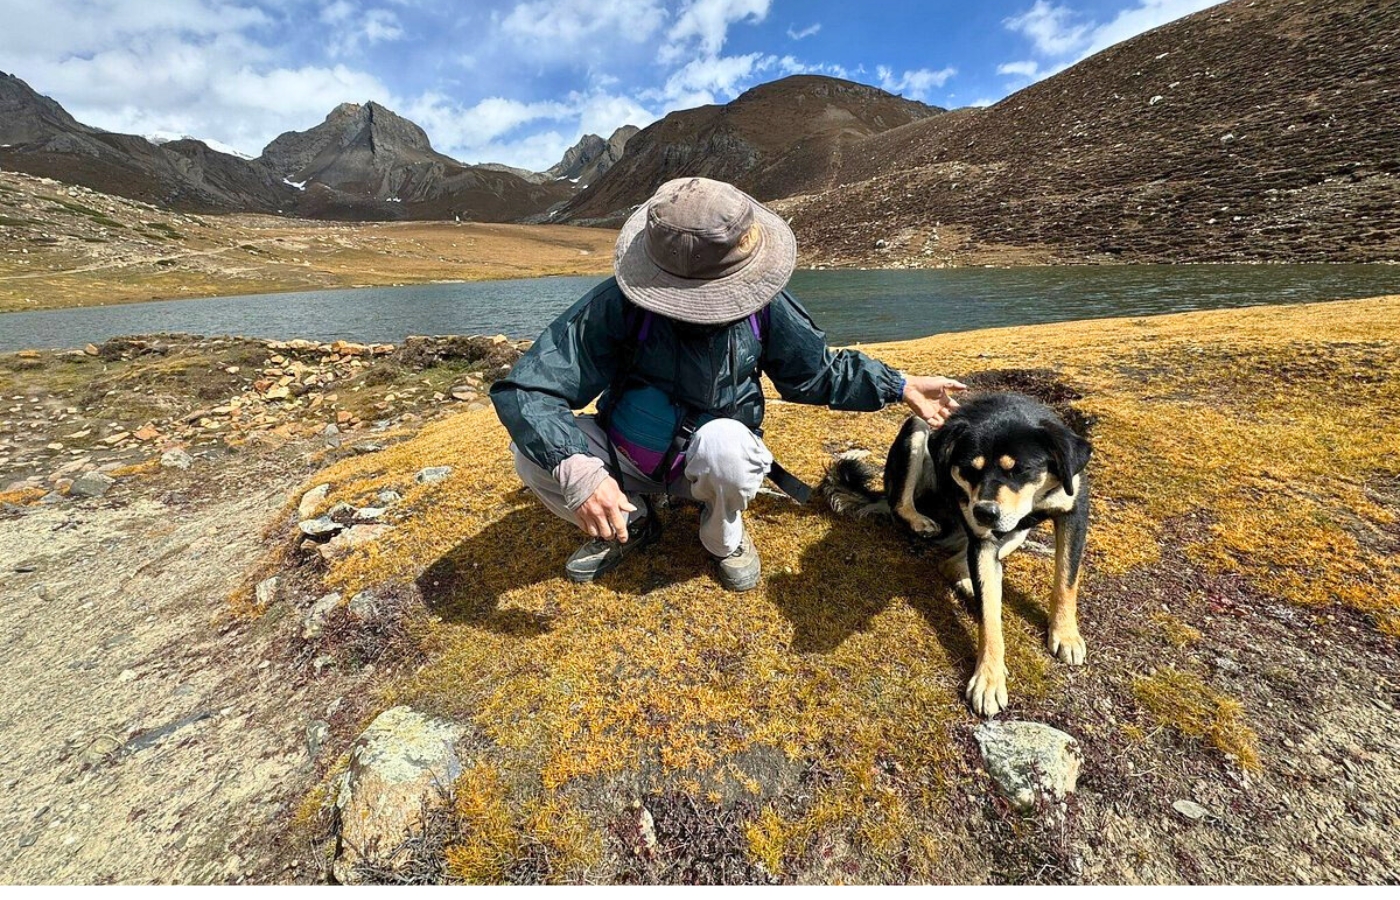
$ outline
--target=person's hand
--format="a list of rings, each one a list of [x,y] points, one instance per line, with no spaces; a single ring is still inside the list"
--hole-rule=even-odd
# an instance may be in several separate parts
[[[581,528],[592,538],[615,539],[624,544],[628,541],[627,521],[629,513],[637,510],[622,491],[613,477],[608,476],[599,485],[592,494],[576,511]]]
[[[906,382],[903,398],[904,402],[921,418],[934,428],[939,428],[960,405],[951,395],[968,389],[966,385],[953,379],[940,376],[906,376]]]

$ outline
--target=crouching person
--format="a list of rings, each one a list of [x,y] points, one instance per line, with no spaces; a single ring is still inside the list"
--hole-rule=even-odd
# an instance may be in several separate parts
[[[748,591],[759,582],[762,566],[742,514],[767,477],[801,500],[806,488],[779,467],[760,437],[765,405],[758,376],[766,372],[785,400],[869,412],[901,399],[936,428],[958,406],[951,396],[964,385],[942,377],[908,377],[854,350],[831,351],[804,308],[784,288],[796,264],[795,237],[784,221],[737,188],[702,177],[668,182],[624,224],[616,246],[614,274],[557,318],[490,393],[497,412],[511,436],[516,469],[524,483],[553,513],[582,529],[589,538],[564,564],[567,578],[589,582],[657,540],[661,529],[645,498],[662,492],[701,503],[699,540],[716,561],[719,582],[732,591]],[[597,398],[598,415],[574,415]]]

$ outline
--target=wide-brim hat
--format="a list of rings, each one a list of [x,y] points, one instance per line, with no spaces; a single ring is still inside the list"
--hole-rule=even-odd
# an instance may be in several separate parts
[[[787,222],[738,188],[712,179],[694,177],[669,180],[625,222],[617,241],[614,260],[616,278],[624,294],[638,306],[669,318],[696,324],[718,324],[746,318],[766,305],[787,284],[796,264],[796,240]]]

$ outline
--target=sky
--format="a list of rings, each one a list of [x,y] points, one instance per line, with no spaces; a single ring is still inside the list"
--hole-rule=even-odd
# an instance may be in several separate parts
[[[493,161],[543,171],[586,132],[606,136],[623,123],[645,126],[673,110],[729,101],[754,85],[796,73],[821,73],[869,84],[943,108],[991,104],[1118,41],[1219,2],[1214,0],[885,0],[877,4],[843,0],[243,0],[0,0],[0,68],[55,99],[81,122],[111,131],[197,137],[255,156],[279,133],[314,127],[339,103],[375,100],[423,126],[437,150],[468,163]]]

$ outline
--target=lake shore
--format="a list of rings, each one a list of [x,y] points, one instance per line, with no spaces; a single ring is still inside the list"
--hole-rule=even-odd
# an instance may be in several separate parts
[[[1081,611],[1090,664],[1070,671],[1042,650],[1051,561],[1033,548],[1008,560],[1007,634],[1013,718],[1050,722],[1080,740],[1085,765],[1066,820],[1016,819],[994,795],[971,735],[977,722],[961,702],[977,629],[918,548],[879,523],[839,524],[818,510],[760,496],[748,518],[764,557],[765,583],[740,603],[718,592],[693,541],[694,509],[669,509],[662,547],[603,585],[570,586],[557,569],[579,538],[520,494],[501,429],[481,392],[520,347],[503,340],[387,347],[256,341],[136,342],[84,351],[0,355],[3,627],[17,666],[0,700],[13,780],[0,819],[24,840],[0,850],[5,881],[160,880],[310,882],[324,878],[328,791],[361,727],[387,704],[409,703],[469,729],[472,753],[435,846],[451,850],[423,867],[453,880],[655,880],[679,869],[763,881],[1368,882],[1400,866],[1390,832],[1400,825],[1396,737],[1400,474],[1392,423],[1400,396],[1400,295],[1366,300],[1079,322],[963,333],[865,348],[894,365],[1037,394],[1089,429],[1094,517]],[[882,455],[904,414],[859,415],[773,402],[766,435],[780,460],[811,481],[836,452],[860,446]],[[364,543],[307,546],[295,511],[308,487],[331,486],[305,510],[383,507]],[[328,592],[380,598],[372,614],[314,607]],[[653,853],[618,829],[643,809],[661,841]],[[71,491],[84,466],[105,470],[96,496]],[[95,647],[75,669],[53,656],[64,646]],[[60,717],[56,725],[24,713],[37,696]],[[160,462],[175,449],[192,457],[188,470]],[[452,467],[440,482],[415,476],[432,466]],[[705,853],[681,836],[705,833]],[[168,722],[178,729],[140,750]]]
[[[337,222],[254,215],[185,214],[41,178],[8,172],[0,173],[0,269],[0,313],[334,288],[610,273],[615,231],[559,225],[519,225],[458,222]]]

